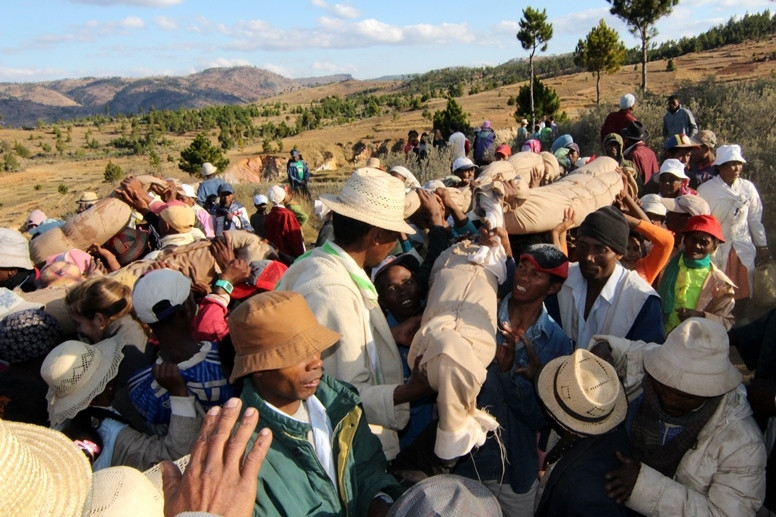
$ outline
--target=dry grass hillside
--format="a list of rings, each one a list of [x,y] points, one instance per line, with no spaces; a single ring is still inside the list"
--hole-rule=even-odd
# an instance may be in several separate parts
[[[51,216],[64,216],[73,212],[81,191],[92,190],[106,196],[114,186],[103,182],[103,172],[110,159],[128,174],[147,173],[151,169],[148,156],[110,157],[104,145],[121,134],[117,124],[105,124],[101,128],[72,126],[66,151],[60,157],[56,152],[47,153],[47,157],[21,160],[22,172],[0,174],[0,225],[20,226],[32,208],[41,207]],[[405,138],[408,130],[430,131],[431,124],[418,110],[357,121],[351,124],[308,131],[283,142],[284,153],[264,154],[261,142],[249,142],[241,149],[233,149],[227,153],[231,167],[242,173],[235,176],[251,179],[249,163],[271,160],[281,164],[285,159],[289,150],[296,145],[312,168],[327,167],[313,176],[319,180],[340,178],[364,161],[370,153]],[[665,61],[649,63],[649,91],[659,94],[671,93],[679,81],[698,81],[712,74],[719,82],[776,77],[776,39],[727,47],[715,51],[688,55],[675,59],[676,71],[667,72]],[[488,118],[496,129],[514,128],[513,107],[507,106],[508,97],[517,93],[519,84],[457,99],[469,115],[472,125],[477,125]],[[399,88],[399,82],[376,82],[346,81],[282,94],[267,101],[309,106],[310,102],[328,95],[343,95],[366,90],[388,93]],[[562,101],[561,109],[573,118],[581,110],[595,104],[595,83],[590,73],[551,78],[546,82],[558,91]],[[641,72],[630,66],[611,76],[602,77],[601,86],[604,104],[614,105],[621,94],[638,89]],[[45,144],[54,147],[55,137],[51,126],[28,130],[0,129],[0,141],[21,143],[35,153]],[[191,182],[197,181],[177,168],[180,150],[187,146],[195,135],[166,135],[173,143],[161,156],[161,165],[156,173],[162,176],[173,176]],[[95,152],[84,148],[86,132],[101,145]],[[241,201],[249,205],[252,188],[247,186],[237,191]],[[431,99],[428,108],[432,113],[445,107],[445,99]],[[367,149],[354,162],[354,150],[361,141]],[[216,130],[210,133],[214,144],[218,134]],[[64,137],[66,123],[60,126]],[[286,117],[276,117],[276,123]]]

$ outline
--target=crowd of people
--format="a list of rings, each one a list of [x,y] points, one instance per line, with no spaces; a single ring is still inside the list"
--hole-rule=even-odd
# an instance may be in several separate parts
[[[204,162],[198,186],[147,176],[127,178],[108,199],[84,192],[75,215],[61,220],[34,209],[22,229],[0,228],[0,506],[7,515],[474,515],[541,516],[620,515],[743,516],[776,510],[776,478],[765,427],[776,411],[773,373],[774,311],[746,325],[733,326],[752,306],[755,267],[771,261],[757,188],[742,176],[746,150],[736,143],[722,143],[671,95],[663,126],[664,152],[658,157],[646,143],[651,133],[638,119],[637,97],[627,93],[601,126],[599,149],[583,149],[550,118],[504,142],[485,119],[470,142],[462,127],[433,137],[410,130],[404,152],[425,159],[426,143],[455,149],[449,175],[423,184],[402,164],[386,170],[376,157],[353,172],[338,192],[311,199],[309,166],[295,147],[287,164],[288,182],[253,195],[253,215],[235,197],[235,190],[212,164]],[[305,203],[312,204],[322,226],[316,243],[304,241]],[[730,345],[736,346],[755,379],[747,384],[730,358]]]

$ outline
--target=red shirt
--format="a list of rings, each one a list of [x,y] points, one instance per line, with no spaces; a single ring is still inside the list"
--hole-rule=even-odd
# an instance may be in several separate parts
[[[637,120],[629,108],[610,113],[606,118],[602,126],[600,136],[600,141],[604,141],[603,140],[607,134],[614,133],[621,135],[622,130],[626,128],[630,123]]]
[[[286,253],[294,258],[298,257],[304,253],[304,241],[301,228],[294,213],[284,207],[276,205],[270,211],[267,215],[265,222],[266,239],[279,250]]]

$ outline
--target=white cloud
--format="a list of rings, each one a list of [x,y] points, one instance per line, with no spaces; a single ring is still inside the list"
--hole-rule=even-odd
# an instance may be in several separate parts
[[[263,64],[261,68],[285,77],[290,78],[295,77],[295,72],[290,68],[279,65],[269,64]]]
[[[311,3],[315,6],[323,9],[340,18],[351,19],[357,18],[360,14],[360,11],[351,5],[339,3],[337,4],[330,4],[324,0],[311,0]]]
[[[168,7],[182,4],[184,0],[68,0],[73,3],[84,4],[99,6],[103,6],[126,5],[138,7]]]
[[[163,16],[159,16],[154,19],[155,24],[161,29],[170,31],[178,29],[178,24],[173,20],[169,18]]]
[[[311,67],[315,71],[324,73],[325,74],[335,74],[348,73],[352,74],[356,72],[357,68],[351,64],[342,65],[338,64],[328,61],[319,61],[313,63]]]
[[[253,63],[245,59],[238,58],[234,59],[230,59],[222,57],[213,59],[203,60],[198,61],[203,65],[203,68],[223,68],[239,66],[253,66]]]
[[[137,17],[127,17],[119,22],[119,25],[126,28],[137,29],[141,29],[145,27],[145,24],[141,18]]]
[[[49,68],[24,68],[0,67],[0,81],[5,82],[26,81],[41,80],[51,78],[60,78],[69,73],[62,70]]]
[[[359,48],[368,48],[381,45],[447,44],[453,42],[470,43],[476,41],[476,34],[465,24],[455,24],[443,23],[438,25],[424,24],[401,26],[388,24],[372,18],[352,22],[333,17],[324,16],[316,20],[316,26],[311,28],[289,27],[277,28],[262,20],[247,20],[238,22],[223,33],[233,41],[224,45],[223,49],[245,51],[268,50],[280,50],[284,51],[317,48],[336,49]],[[305,34],[305,38],[300,38],[298,34]]]

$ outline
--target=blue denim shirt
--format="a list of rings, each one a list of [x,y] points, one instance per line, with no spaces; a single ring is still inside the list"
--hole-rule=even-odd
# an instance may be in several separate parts
[[[536,393],[534,383],[515,373],[517,369],[528,366],[528,356],[522,344],[518,343],[513,367],[507,372],[501,373],[496,359],[489,366],[486,380],[478,398],[478,407],[484,408],[495,416],[502,428],[501,437],[506,450],[506,462],[501,461],[499,446],[492,437],[457,467],[456,473],[470,478],[488,480],[501,480],[510,485],[514,493],[525,493],[530,489],[538,474],[537,432],[548,424],[543,408]],[[570,354],[572,350],[571,343],[561,328],[549,315],[544,307],[536,323],[527,329],[526,336],[533,344],[542,365],[557,357]],[[511,294],[503,299],[499,307],[498,316],[499,325],[509,319],[508,307]],[[496,337],[499,347],[504,342],[503,336],[499,333]]]

